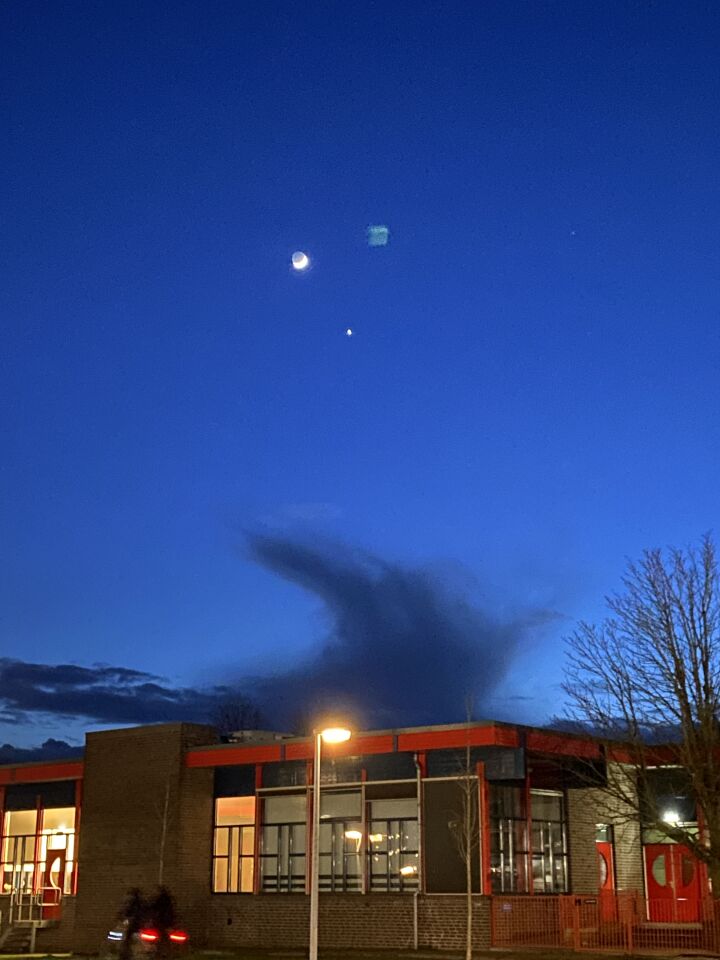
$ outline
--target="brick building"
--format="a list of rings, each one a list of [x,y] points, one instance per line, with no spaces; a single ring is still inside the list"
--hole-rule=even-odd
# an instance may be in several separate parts
[[[607,772],[599,746],[581,738],[525,727],[490,722],[354,734],[349,742],[324,748],[320,784],[320,943],[340,947],[406,947],[457,948],[463,944],[465,868],[453,836],[453,825],[462,815],[462,779],[471,771],[481,836],[473,866],[477,946],[490,945],[490,895],[577,893],[597,896],[600,890],[638,891],[665,898],[688,920],[708,888],[703,872],[683,849],[646,834],[630,811],[610,808],[601,789]],[[213,946],[305,947],[309,921],[309,842],[313,797],[313,740],[273,734],[252,734],[238,742],[220,742],[214,728],[190,724],[167,724],[88,734],[82,760],[0,766],[2,842],[0,917],[3,924],[42,920],[37,939],[40,948],[98,951],[129,887],[138,886],[149,892],[161,881],[171,888],[185,926],[196,944]]]

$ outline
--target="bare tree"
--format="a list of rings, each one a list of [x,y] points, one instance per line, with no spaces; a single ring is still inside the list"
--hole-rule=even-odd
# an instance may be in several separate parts
[[[468,738],[465,748],[460,775],[457,779],[459,794],[458,808],[455,812],[449,824],[456,847],[465,869],[466,925],[465,959],[472,960],[473,923],[473,865],[478,862],[479,850],[479,805],[478,801],[479,787],[477,775],[473,767],[469,735],[472,719],[472,701],[468,699],[466,709]]]
[[[259,708],[249,699],[239,694],[237,696],[218,705],[209,718],[210,722],[215,726],[221,735],[228,735],[239,731],[259,729],[262,722],[262,718]]]
[[[161,824],[161,833],[159,845],[158,872],[158,885],[162,886],[164,878],[165,854],[168,825],[168,820],[171,784],[170,775],[168,774],[165,787],[164,797],[164,801],[162,805]]]
[[[697,548],[646,551],[638,564],[629,564],[619,592],[606,599],[611,615],[600,627],[582,623],[569,639],[564,689],[569,698],[571,718],[604,741],[608,767],[607,793],[622,809],[635,811],[646,827],[686,846],[708,869],[715,895],[720,897],[720,727],[717,716],[720,699],[720,580],[713,540],[707,535]],[[699,830],[693,822],[696,814],[684,815],[667,802],[669,796],[690,795],[696,803]]]

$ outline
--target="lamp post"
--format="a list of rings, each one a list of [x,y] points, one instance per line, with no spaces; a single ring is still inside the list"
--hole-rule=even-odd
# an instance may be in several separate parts
[[[313,799],[312,843],[311,852],[310,918],[309,947],[309,960],[317,960],[318,954],[319,883],[319,858],[320,844],[319,840],[320,822],[320,778],[322,743],[341,743],[350,739],[351,733],[349,729],[341,727],[329,727],[314,732]]]

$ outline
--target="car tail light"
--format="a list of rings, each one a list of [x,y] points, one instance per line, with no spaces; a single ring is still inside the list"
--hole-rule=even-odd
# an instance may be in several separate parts
[[[188,934],[183,931],[171,931],[169,934],[169,938],[172,942],[177,943],[183,943],[187,942],[188,938]]]
[[[142,941],[152,943],[159,941],[159,934],[157,930],[151,929],[143,929],[139,931],[139,936]]]

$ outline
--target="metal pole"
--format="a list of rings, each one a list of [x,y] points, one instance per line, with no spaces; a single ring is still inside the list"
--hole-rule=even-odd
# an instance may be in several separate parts
[[[314,763],[313,770],[313,812],[311,858],[310,915],[309,952],[309,960],[317,960],[318,954],[319,885],[319,853],[320,845],[319,841],[320,821],[320,782],[321,748],[322,736],[318,731],[315,735]]]

